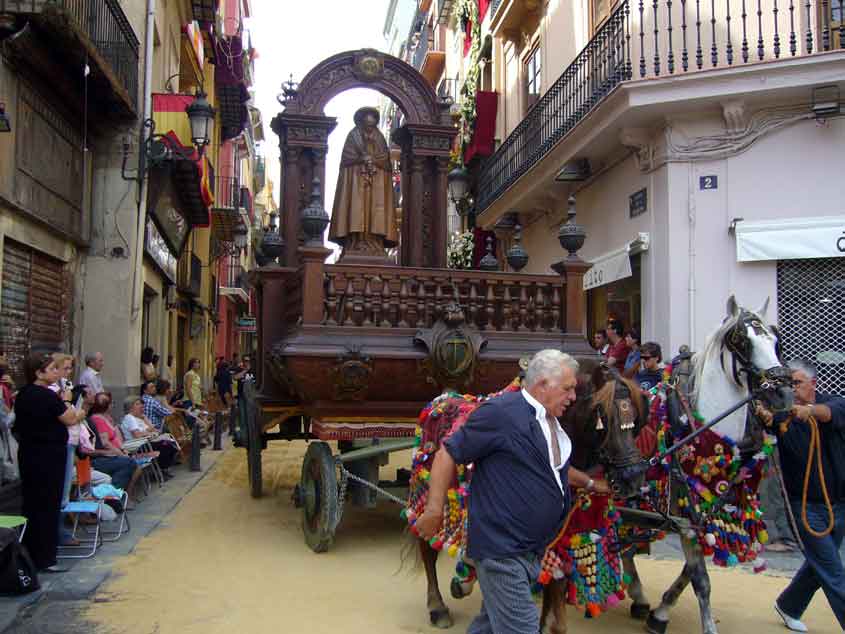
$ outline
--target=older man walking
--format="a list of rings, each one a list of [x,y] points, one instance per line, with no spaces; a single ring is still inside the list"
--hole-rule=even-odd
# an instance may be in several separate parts
[[[85,367],[80,374],[78,384],[90,387],[95,395],[105,391],[100,373],[104,366],[104,358],[102,352],[95,352],[97,353],[85,355]]]
[[[845,630],[845,570],[839,550],[845,537],[845,399],[816,392],[816,367],[811,362],[801,360],[789,362],[796,404],[792,411],[792,422],[784,429],[776,423],[785,487],[804,547],[805,561],[788,586],[776,600],[775,609],[790,630],[807,633],[807,628],[800,620],[817,590],[822,589],[841,627]],[[814,464],[806,492],[806,517],[809,531],[802,518],[802,500],[804,479],[808,460],[814,458],[810,451],[810,428],[807,422],[811,416],[817,421],[819,430],[823,476],[833,511],[833,524],[829,534],[825,534],[830,519],[817,469]]]
[[[574,400],[578,363],[570,356],[557,350],[543,350],[533,357],[526,370],[523,390],[505,394],[482,405],[470,417],[466,424],[444,442],[444,451],[438,451],[431,469],[428,500],[425,511],[415,524],[422,537],[429,538],[437,532],[442,522],[445,497],[457,463],[475,465],[469,499],[468,556],[475,560],[483,599],[481,611],[468,628],[468,634],[532,634],[539,631],[539,617],[530,589],[538,577],[541,558],[545,548],[559,530],[570,507],[568,484],[604,492],[608,490],[605,482],[595,482],[585,474],[569,466],[572,442],[556,420]]]

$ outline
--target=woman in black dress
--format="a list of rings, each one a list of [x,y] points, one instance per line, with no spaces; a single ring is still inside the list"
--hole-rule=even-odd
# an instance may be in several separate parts
[[[59,379],[60,369],[55,364],[52,354],[32,354],[27,360],[25,369],[28,383],[18,394],[15,403],[16,418],[13,431],[19,442],[18,456],[23,498],[23,514],[28,520],[24,541],[35,565],[42,571],[55,572],[62,571],[56,565],[59,516],[65,476],[66,448],[68,440],[67,427],[84,420],[85,411],[76,409],[48,387]]]

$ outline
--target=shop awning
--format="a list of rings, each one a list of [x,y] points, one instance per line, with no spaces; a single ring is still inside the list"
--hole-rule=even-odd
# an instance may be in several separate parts
[[[583,290],[589,290],[632,276],[630,256],[647,250],[649,246],[649,233],[639,233],[637,238],[619,248],[591,260],[592,266],[585,274],[583,280]]]
[[[737,261],[741,262],[836,257],[845,257],[845,215],[836,216],[791,218],[773,221],[741,221],[736,223],[736,239]]]

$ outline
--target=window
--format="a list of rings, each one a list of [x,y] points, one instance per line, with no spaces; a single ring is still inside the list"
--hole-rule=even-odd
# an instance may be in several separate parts
[[[590,5],[590,13],[591,25],[593,33],[597,31],[617,6],[619,0],[591,0]]]
[[[842,47],[841,37],[842,31],[843,21],[845,21],[845,3],[841,2],[837,3],[832,0],[829,4],[829,9],[830,49],[836,49]],[[822,6],[826,6],[826,3],[822,3]]]
[[[540,95],[541,83],[541,51],[538,46],[529,55],[525,63],[525,75],[527,99],[527,104],[526,111],[531,108],[538,99]]]

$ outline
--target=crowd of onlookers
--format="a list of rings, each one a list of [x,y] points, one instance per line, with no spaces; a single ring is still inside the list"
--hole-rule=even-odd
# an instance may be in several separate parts
[[[660,345],[655,342],[649,342],[641,343],[641,338],[639,330],[635,328],[625,329],[622,323],[615,319],[609,319],[605,329],[596,331],[593,338],[593,346],[605,359],[607,365],[615,369],[626,378],[631,379],[640,384],[643,390],[649,390],[662,381],[662,351]]]
[[[206,445],[211,424],[209,410],[212,403],[220,412],[230,410],[242,382],[253,378],[249,357],[218,360],[213,389],[204,392],[198,358],[190,360],[179,391],[173,387],[172,356],[162,365],[152,349],[146,347],[141,354],[141,392],[129,395],[118,409],[103,384],[104,355],[99,352],[84,356],[82,368],[77,368],[75,357],[62,353],[33,353],[24,362],[25,385],[15,387],[6,358],[0,357],[0,438],[2,445],[0,479],[4,485],[19,478],[22,499],[21,512],[28,522],[22,539],[38,571],[63,572],[58,564],[63,548],[80,546],[69,526],[71,518],[62,511],[79,491],[76,468],[80,461],[90,466],[91,486],[107,484],[126,492],[125,510],[132,510],[142,497],[139,485],[146,465],[154,462],[161,482],[171,479],[171,467],[182,461],[182,448],[169,428],[179,420]]]

